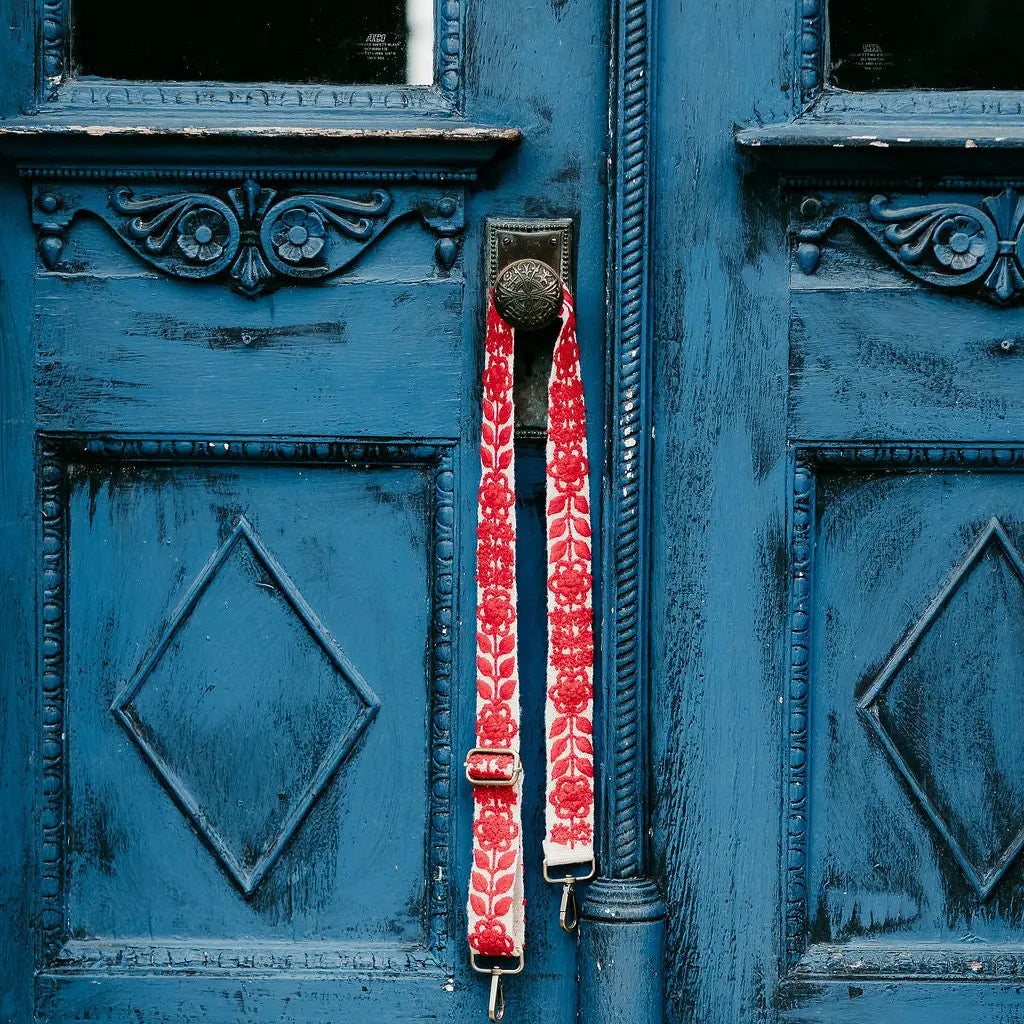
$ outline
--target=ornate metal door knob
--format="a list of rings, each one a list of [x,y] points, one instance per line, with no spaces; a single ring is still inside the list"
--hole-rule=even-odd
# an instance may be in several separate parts
[[[494,284],[494,295],[495,307],[503,319],[514,328],[524,330],[538,330],[551,324],[557,317],[561,309],[563,297],[562,281],[550,266],[538,259],[526,258],[509,263],[497,277]]]

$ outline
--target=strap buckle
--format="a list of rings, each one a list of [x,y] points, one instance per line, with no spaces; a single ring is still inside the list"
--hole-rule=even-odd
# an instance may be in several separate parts
[[[473,747],[467,754],[464,764],[466,778],[474,787],[491,788],[512,787],[518,782],[522,774],[522,766],[518,754],[508,749],[498,748]]]
[[[503,959],[513,959],[517,961],[515,967],[503,968],[495,965],[489,966],[482,965],[477,961],[478,954],[471,949],[469,957],[471,967],[476,972],[490,975],[491,979],[488,1007],[488,1019],[493,1022],[499,1022],[504,1018],[505,1004],[502,979],[503,975],[516,975],[523,971],[525,964],[525,956],[521,951],[516,958],[499,958]],[[487,959],[500,959],[487,957]]]
[[[588,881],[594,878],[596,874],[596,857],[591,857],[589,861],[580,862],[580,864],[590,864],[585,874],[579,875],[568,873],[559,877],[550,877],[547,860],[544,859],[542,869],[545,881],[552,884],[562,884],[563,888],[560,905],[559,916],[560,927],[566,932],[571,933],[576,929],[578,922],[578,907],[575,890],[575,883]]]

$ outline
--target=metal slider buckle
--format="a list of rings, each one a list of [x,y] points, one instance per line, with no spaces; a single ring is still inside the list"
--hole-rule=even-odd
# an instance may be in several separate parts
[[[522,767],[519,757],[514,751],[501,748],[495,748],[473,747],[467,754],[464,764],[466,778],[474,786],[486,788],[503,787],[511,787],[517,783],[522,773]],[[508,778],[492,778],[480,777],[473,774],[471,760],[475,754],[491,758],[511,757],[512,763],[511,771]]]
[[[589,864],[588,871],[584,875],[568,874],[554,878],[549,875],[547,860],[544,859],[542,867],[544,880],[549,883],[563,885],[559,914],[559,925],[565,931],[571,933],[576,929],[578,922],[578,906],[574,887],[575,883],[588,881],[594,878],[596,874],[596,857],[591,857],[589,861],[579,862],[583,864]]]
[[[483,966],[478,963],[476,951],[471,950],[469,956],[471,967],[476,972],[491,975],[491,981],[488,1008],[488,1019],[493,1022],[498,1022],[503,1019],[505,1007],[502,979],[503,975],[514,975],[522,972],[525,965],[525,957],[521,951],[517,957],[501,958],[486,958],[490,959],[502,959],[517,960],[516,967],[504,968],[496,966]]]

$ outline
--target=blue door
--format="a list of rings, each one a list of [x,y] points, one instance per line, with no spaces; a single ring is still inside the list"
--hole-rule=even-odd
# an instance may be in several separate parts
[[[1024,526],[1022,329],[1021,60],[1007,45],[1021,30],[1020,5],[780,0],[716,5],[714,19],[694,5],[661,6],[657,63],[654,358],[653,731],[658,778],[654,833],[669,905],[669,1012],[672,1019],[710,1024],[777,1021],[840,1024],[991,1024],[1024,1019],[1022,887],[1024,883]]]
[[[473,805],[461,762],[474,741],[474,553],[488,218],[569,218],[592,451],[602,451],[609,23],[602,4],[520,5],[450,0],[363,6],[185,4],[175,9],[51,1],[4,4],[0,145],[0,341],[3,627],[0,743],[3,840],[0,844],[0,1020],[11,1023],[486,1020],[488,980],[470,971],[464,935]],[[543,403],[534,394],[545,369],[520,359],[519,515],[528,968],[509,993],[508,1020],[575,1020],[576,942],[558,929],[558,891],[541,880],[544,648]]]

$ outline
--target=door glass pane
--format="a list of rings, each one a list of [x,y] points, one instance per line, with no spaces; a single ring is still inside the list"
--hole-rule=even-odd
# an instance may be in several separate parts
[[[328,0],[252,0],[241,6],[228,0],[177,0],[173,6],[134,3],[130,0],[72,0],[72,56],[77,75],[141,81],[196,81],[361,84],[430,84],[433,80],[433,0],[374,0],[370,3],[351,4]]]
[[[1024,25],[1024,3],[1017,0],[829,0],[830,78],[833,85],[852,90],[925,88],[944,89],[1024,89],[1024,49],[1020,42]]]

